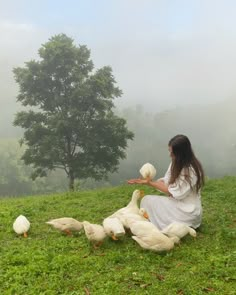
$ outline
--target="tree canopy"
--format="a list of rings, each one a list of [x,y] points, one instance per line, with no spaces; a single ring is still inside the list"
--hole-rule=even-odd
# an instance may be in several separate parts
[[[60,34],[53,37],[38,50],[40,61],[33,60],[26,62],[24,67],[18,67],[13,70],[15,79],[19,86],[19,93],[17,100],[28,109],[16,113],[14,125],[22,127],[25,131],[21,143],[25,143],[27,147],[22,158],[27,165],[31,165],[34,169],[33,178],[45,176],[48,171],[59,168],[64,169],[69,179],[69,188],[74,190],[74,179],[93,178],[97,180],[106,177],[108,173],[117,171],[120,159],[124,159],[128,141],[133,139],[134,134],[126,127],[126,120],[115,115],[113,111],[114,104],[113,100],[117,97],[121,96],[122,92],[117,86],[111,69],[108,65],[95,71],[90,56],[90,52],[85,45],[75,46],[73,40],[64,34]]]

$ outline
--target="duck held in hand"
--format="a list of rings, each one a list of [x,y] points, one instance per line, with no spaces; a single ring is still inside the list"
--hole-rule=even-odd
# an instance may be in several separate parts
[[[148,163],[147,163],[143,165],[139,171],[143,179],[148,179],[146,180],[151,181],[156,175],[156,169],[152,164]]]

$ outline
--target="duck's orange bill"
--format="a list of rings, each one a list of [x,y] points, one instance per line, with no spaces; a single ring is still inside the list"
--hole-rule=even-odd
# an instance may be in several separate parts
[[[143,215],[144,218],[149,219],[149,217],[147,213],[145,212]]]
[[[145,194],[143,190],[140,190],[140,196],[143,197],[144,197]]]
[[[114,235],[113,235],[110,237],[114,240],[118,240],[118,238]]]

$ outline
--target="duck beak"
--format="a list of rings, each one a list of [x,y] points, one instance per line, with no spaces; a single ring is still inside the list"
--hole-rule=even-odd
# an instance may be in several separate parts
[[[144,197],[145,194],[143,190],[140,190],[140,196],[141,198]]]
[[[111,237],[113,240],[118,240],[118,238],[113,234]]]
[[[143,215],[144,218],[149,219],[149,217],[147,213],[145,212]]]

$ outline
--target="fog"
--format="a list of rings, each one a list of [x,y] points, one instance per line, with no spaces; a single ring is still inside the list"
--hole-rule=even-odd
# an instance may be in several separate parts
[[[76,1],[26,1],[0,1],[0,137],[19,137],[21,131],[12,126],[14,115],[21,107],[16,101],[17,89],[12,72],[13,67],[21,66],[27,61],[38,58],[37,51],[52,35],[64,33],[73,38],[76,44],[85,44],[91,51],[91,56],[96,68],[108,65],[112,67],[117,83],[123,92],[123,96],[114,102],[119,110],[136,109],[137,105],[141,106],[143,111],[153,115],[162,113],[163,121],[153,129],[153,136],[157,137],[161,132],[161,138],[167,142],[169,138],[177,133],[186,133],[191,139],[205,162],[210,161],[209,165],[223,160],[230,165],[234,162],[236,168],[236,136],[235,132],[236,120],[234,115],[236,90],[235,86],[236,50],[236,1],[198,0],[155,1],[150,0]],[[134,121],[129,122],[129,110],[124,113],[131,128]],[[219,175],[227,174],[225,167]]]

